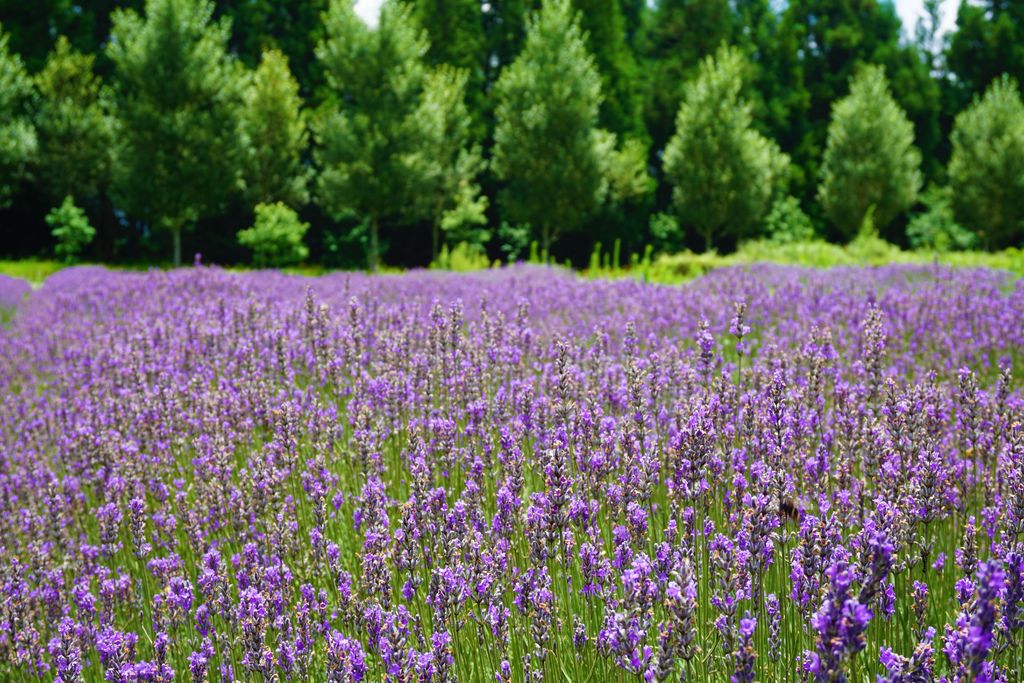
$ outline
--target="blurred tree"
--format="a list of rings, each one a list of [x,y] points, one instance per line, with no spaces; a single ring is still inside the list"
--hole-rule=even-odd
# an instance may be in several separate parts
[[[27,174],[30,161],[36,150],[36,134],[28,115],[32,84],[20,58],[8,50],[9,37],[0,25],[0,208],[8,206],[18,184]]]
[[[81,52],[97,56],[99,71],[106,74],[109,65],[102,51],[110,36],[112,14],[116,8],[140,10],[145,0],[0,0],[0,16],[11,33],[11,49],[22,56],[31,72],[38,72],[45,63],[49,52],[58,36],[66,36],[72,47]]]
[[[427,33],[430,45],[427,54],[427,62],[433,66],[448,65],[463,69],[466,73],[466,95],[468,102],[467,112],[472,116],[478,138],[486,133],[485,112],[487,108],[486,95],[486,83],[488,59],[487,40],[484,28],[484,12],[479,0],[414,0],[416,18]]]
[[[487,198],[481,196],[477,178],[484,166],[479,146],[473,144],[470,120],[465,102],[465,93],[468,76],[466,71],[442,65],[427,75],[422,98],[416,115],[424,134],[422,150],[410,160],[420,178],[414,199],[420,218],[427,220],[432,224],[432,262],[437,259],[442,240],[442,232],[457,242],[478,246],[487,240],[489,234],[480,227],[486,223]]]
[[[952,154],[948,170],[954,211],[959,222],[978,236],[981,243],[989,248],[1013,245],[1020,246],[1024,238],[1024,146],[1024,109],[1018,85],[1011,77],[1004,76],[992,83],[982,98],[976,98],[973,104],[956,118],[952,135]]]
[[[174,265],[181,265],[181,232],[203,217],[219,211],[239,186],[240,155],[242,150],[240,130],[241,68],[227,53],[229,26],[227,22],[212,23],[213,4],[207,0],[147,0],[144,18],[132,11],[115,12],[113,36],[107,50],[116,67],[115,90],[122,146],[115,181],[116,195],[128,212],[172,233]]]
[[[35,121],[38,138],[37,166],[39,179],[43,182],[52,198],[57,199],[70,196],[80,200],[109,190],[115,162],[115,122],[110,94],[93,71],[94,57],[74,50],[67,39],[61,36],[43,68],[34,78],[38,98],[35,110]]]
[[[1019,84],[1024,82],[1024,3],[1019,0],[985,0],[969,1],[961,0],[957,16],[957,30],[951,34],[947,55],[948,68],[953,77],[950,81],[952,111],[959,111],[970,104],[974,96],[979,95],[994,81],[1006,73]]]
[[[309,198],[306,188],[307,172],[302,159],[308,144],[308,132],[297,83],[290,72],[287,57],[275,48],[265,52],[259,66],[253,74],[244,91],[241,125],[245,147],[243,170],[246,200],[249,206],[282,202],[296,209],[305,205]]]
[[[316,157],[321,170],[318,188],[318,202],[337,219],[356,217],[365,225],[368,268],[376,270],[380,256],[379,229],[381,222],[407,223],[425,218],[442,219],[434,212],[453,208],[446,191],[461,192],[463,198],[471,195],[461,182],[475,175],[476,161],[456,170],[459,158],[470,159],[475,152],[463,150],[468,141],[464,105],[455,101],[464,95],[464,76],[454,77],[450,71],[430,76],[423,59],[430,45],[408,6],[397,2],[385,2],[377,29],[370,29],[355,13],[352,0],[333,0],[326,18],[326,37],[316,52],[324,66],[331,97],[315,128],[317,143]]]
[[[662,150],[672,134],[675,118],[683,95],[684,85],[696,70],[702,59],[711,54],[733,34],[733,15],[728,0],[659,0],[650,14],[640,41],[642,54],[645,61],[646,101],[644,113],[649,133],[655,150]]]
[[[752,128],[750,105],[740,97],[745,58],[737,48],[724,48],[702,61],[696,77],[686,85],[683,100],[676,118],[676,131],[665,149],[664,170],[666,178],[673,189],[673,205],[682,229],[692,227],[703,237],[706,252],[712,249],[714,235],[722,233],[737,237],[752,234],[769,207],[775,189],[784,183],[789,159],[780,152],[776,144]]]
[[[914,129],[904,112],[891,96],[884,69],[877,65],[862,68],[851,81],[849,95],[835,104],[822,165],[819,198],[828,218],[845,239],[853,238],[870,211],[874,225],[880,232],[897,216],[914,204],[922,184],[920,169],[921,155],[914,145]]]
[[[528,224],[546,253],[560,234],[578,229],[600,206],[607,190],[600,150],[597,124],[601,93],[600,76],[586,46],[576,15],[568,0],[546,0],[539,11],[529,17],[524,48],[512,64],[503,71],[495,87],[497,102],[493,169],[504,185],[498,197],[505,219],[514,224]]]
[[[489,87],[493,86],[502,70],[514,60],[521,50],[525,36],[527,16],[536,3],[532,0],[488,0],[483,8],[484,30],[487,49],[486,66],[487,74],[485,80]]]
[[[217,16],[231,18],[230,50],[247,66],[253,68],[261,61],[263,52],[275,48],[286,56],[303,95],[309,98],[322,86],[323,77],[315,57],[315,47],[323,34],[322,14],[327,8],[329,0],[216,0]]]
[[[627,38],[626,25],[619,0],[573,0],[573,6],[578,12],[581,29],[585,32],[588,51],[593,57],[601,77],[603,98],[599,112],[599,121],[602,126],[621,135],[637,138],[646,138],[646,132],[643,121],[641,90],[639,86],[639,73],[635,56]]]
[[[877,0],[792,0],[785,9],[783,19],[795,32],[804,86],[810,95],[806,110],[794,109],[787,127],[798,140],[783,147],[793,154],[794,162],[803,168],[802,187],[795,188],[806,202],[813,196],[816,180],[820,175],[819,164],[826,140],[831,106],[847,92],[849,80],[863,64],[878,64],[883,66],[891,84],[892,95],[914,124],[917,143],[930,159],[941,138],[938,122],[940,107],[940,92],[917,48],[901,41],[901,22],[891,3]],[[934,164],[927,169],[929,174],[938,169]]]
[[[279,267],[291,265],[305,260],[310,253],[303,240],[310,224],[301,221],[293,209],[281,202],[267,204],[261,203],[255,206],[255,221],[253,226],[237,233],[237,239],[240,245],[252,250],[254,263],[260,267]]]
[[[73,197],[69,195],[63,201],[61,205],[51,210],[46,217],[46,222],[52,229],[51,234],[56,241],[54,250],[57,257],[67,263],[73,263],[78,257],[80,253],[95,237],[96,231],[89,223],[84,211],[75,205]]]

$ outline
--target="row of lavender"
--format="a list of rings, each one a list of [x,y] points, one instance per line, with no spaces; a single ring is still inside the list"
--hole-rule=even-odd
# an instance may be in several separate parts
[[[309,280],[270,273],[236,275],[205,268],[142,275],[83,268],[62,271],[21,302],[0,336],[0,675],[5,680],[112,681],[667,681],[1019,681],[1024,670],[1024,422],[1024,284],[998,274],[925,268],[813,271],[774,267],[717,271],[683,288],[581,280],[557,271],[522,267],[474,275],[332,276]]]

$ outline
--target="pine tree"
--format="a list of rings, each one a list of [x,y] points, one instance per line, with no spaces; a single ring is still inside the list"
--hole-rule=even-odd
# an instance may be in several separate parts
[[[683,100],[676,118],[676,131],[666,147],[664,157],[664,173],[673,190],[673,206],[682,228],[692,227],[704,238],[705,250],[711,250],[715,236],[723,234],[738,238],[754,233],[760,220],[769,208],[774,191],[784,182],[789,158],[779,151],[777,145],[752,128],[750,105],[740,97],[744,67],[743,55],[736,48],[722,48],[713,56],[702,61],[696,77],[686,85]]]
[[[606,191],[597,126],[601,92],[600,78],[593,60],[587,52],[583,34],[568,0],[546,0],[539,11],[529,18],[524,48],[512,64],[503,71],[495,87],[497,101],[495,143],[492,168],[504,185],[498,198],[505,217],[512,223],[528,224],[547,252],[561,233],[578,229],[601,205]]]
[[[427,34],[430,46],[427,53],[427,61],[431,66],[449,65],[466,71],[466,93],[469,104],[467,111],[473,118],[477,135],[485,133],[486,85],[488,54],[486,34],[484,28],[484,14],[479,0],[414,0],[416,18]]]
[[[1024,241],[1024,166],[1024,108],[1017,83],[1006,75],[992,83],[984,95],[956,118],[951,138],[953,149],[948,171],[955,213],[959,222],[978,236],[980,242],[990,248],[1013,245],[1021,246]]]
[[[8,46],[9,38],[0,25],[0,209],[8,206],[18,184],[26,175],[29,163],[36,150],[36,134],[28,114],[28,105],[31,92],[31,81],[18,55],[10,53]]]
[[[982,94],[990,84],[1005,74],[1020,84],[1024,81],[1024,3],[1017,0],[982,0],[977,2],[961,0],[957,15],[957,30],[951,35],[947,53],[948,68],[953,76],[950,85],[953,112],[958,111],[972,102],[972,97]]]
[[[245,195],[249,206],[282,202],[294,208],[302,207],[309,200],[306,185],[307,172],[303,165],[302,157],[308,145],[308,132],[298,84],[290,72],[287,57],[277,49],[264,52],[261,62],[244,91],[241,127],[245,145],[244,168]]]
[[[473,144],[471,125],[465,101],[465,94],[468,77],[467,71],[442,65],[427,75],[419,108],[415,117],[421,123],[424,134],[421,151],[412,161],[420,178],[415,199],[420,218],[427,220],[432,224],[432,261],[437,259],[443,233],[478,247],[488,235],[478,227],[486,223],[487,198],[481,196],[477,178],[484,166],[479,146]]]
[[[132,11],[115,13],[113,37],[107,49],[115,67],[115,89],[122,147],[115,182],[119,201],[130,213],[168,231],[172,235],[174,264],[181,265],[181,231],[192,227],[198,219],[218,211],[239,187],[241,69],[228,55],[229,22],[212,23],[213,4],[207,0],[147,0],[144,18]]]
[[[638,138],[646,137],[642,114],[642,95],[639,85],[639,74],[635,56],[628,40],[625,21],[619,0],[573,0],[573,5],[578,13],[581,29],[586,33],[588,52],[592,55],[601,77],[603,98],[599,112],[599,121],[601,126],[622,135]]]
[[[897,216],[914,204],[921,186],[920,154],[914,146],[914,128],[892,96],[882,67],[870,66],[862,69],[851,81],[849,95],[835,104],[822,166],[819,197],[826,215],[842,236],[848,239],[854,236],[870,212],[875,227],[881,231]]]
[[[439,188],[438,174],[449,173],[468,141],[463,128],[465,108],[453,101],[464,92],[464,81],[430,75],[423,59],[430,45],[408,6],[397,2],[385,2],[377,29],[369,29],[355,13],[352,0],[334,0],[325,16],[326,36],[316,52],[326,72],[331,97],[329,107],[315,129],[317,141],[316,158],[321,169],[317,201],[336,218],[357,217],[365,222],[368,267],[376,270],[380,254],[379,226],[385,221],[403,225],[423,218],[438,219],[426,206],[447,210],[451,206]],[[475,175],[466,169],[465,175],[448,178],[453,181]],[[451,114],[455,106],[462,107],[459,114]],[[463,119],[453,123],[453,115]]]
[[[733,17],[728,0],[659,0],[650,16],[641,41],[645,63],[646,99],[645,114],[647,126],[655,149],[662,149],[673,132],[673,125],[682,98],[685,84],[696,71],[702,59],[712,54],[731,36],[733,29]]]
[[[34,78],[38,99],[35,116],[39,147],[36,162],[39,176],[55,200],[70,196],[80,199],[94,196],[108,189],[112,178],[116,135],[110,94],[93,71],[94,56],[76,52],[62,35],[41,71]]]

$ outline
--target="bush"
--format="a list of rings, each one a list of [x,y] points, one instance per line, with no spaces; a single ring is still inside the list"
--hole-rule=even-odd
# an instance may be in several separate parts
[[[950,189],[946,187],[931,186],[921,198],[926,208],[912,218],[907,228],[907,236],[911,247],[915,249],[924,249],[941,252],[960,251],[973,248],[977,241],[974,235],[965,229],[956,221],[952,205],[952,198]]]
[[[437,259],[430,264],[431,269],[444,270],[456,272],[466,272],[484,270],[493,266],[491,262],[480,246],[463,241],[450,250],[446,244],[442,246]]]
[[[68,263],[76,261],[80,253],[95,238],[95,230],[89,223],[84,211],[75,205],[73,198],[69,194],[60,206],[53,209],[48,213],[45,219],[47,223],[52,229],[51,234],[56,239],[55,252],[58,258]]]
[[[260,204],[255,208],[256,218],[254,226],[238,232],[237,236],[239,244],[252,250],[254,263],[261,267],[281,267],[300,262],[308,257],[309,251],[302,241],[310,225],[300,221],[295,211],[280,201],[273,204]]]
[[[774,202],[765,220],[765,231],[769,240],[775,243],[782,244],[810,241],[815,238],[815,231],[812,221],[802,209],[797,199],[791,196],[787,196],[778,199]]]

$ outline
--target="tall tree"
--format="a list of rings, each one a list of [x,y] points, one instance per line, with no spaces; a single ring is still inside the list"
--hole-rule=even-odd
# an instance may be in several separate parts
[[[229,46],[246,66],[253,68],[259,63],[265,50],[277,49],[286,56],[302,93],[308,97],[321,87],[323,80],[319,65],[315,58],[315,48],[322,35],[321,15],[327,8],[328,0],[216,0],[216,15],[230,18],[232,31]]]
[[[115,89],[122,145],[115,185],[120,203],[132,214],[168,231],[173,239],[173,262],[180,266],[182,231],[193,226],[198,219],[220,210],[239,186],[241,70],[228,54],[229,22],[212,22],[213,4],[207,0],[147,0],[144,17],[132,11],[118,11],[114,18],[113,39],[107,48],[116,70]]]
[[[673,206],[683,228],[692,227],[704,238],[705,250],[711,250],[715,235],[724,234],[738,238],[752,234],[770,205],[773,192],[785,182],[788,157],[780,152],[776,144],[753,129],[750,105],[740,97],[744,67],[743,55],[736,48],[721,48],[717,54],[702,61],[697,76],[686,85],[684,97],[676,118],[676,131],[664,151],[664,173],[673,190]]]
[[[546,252],[562,233],[579,229],[599,208],[608,197],[612,177],[623,179],[622,187],[637,187],[624,179],[635,177],[621,167],[638,156],[628,146],[617,152],[615,135],[597,128],[601,91],[600,77],[592,58],[587,51],[583,34],[569,0],[546,0],[539,11],[530,16],[524,48],[514,62],[503,72],[495,87],[497,101],[495,143],[492,168],[503,184],[498,198],[505,217],[512,223],[528,225]],[[622,193],[612,199],[623,199]],[[639,175],[645,175],[641,165]]]
[[[115,161],[115,122],[110,95],[93,71],[94,56],[75,51],[67,39],[61,36],[42,70],[34,78],[38,99],[35,116],[39,147],[36,162],[38,173],[53,199],[60,200],[68,196],[81,200],[104,192],[109,188]]]
[[[795,110],[788,126],[800,141],[785,148],[793,154],[794,162],[803,167],[803,186],[795,188],[807,201],[812,197],[816,180],[819,176],[819,161],[825,145],[829,117],[832,104],[846,94],[849,80],[863,64],[877,64],[884,66],[892,88],[892,95],[913,122],[919,147],[929,156],[940,142],[938,119],[940,108],[940,92],[915,46],[901,43],[901,22],[892,4],[881,0],[794,0],[787,5],[784,18],[798,33],[797,53],[801,61],[803,80],[810,96],[806,111]]]
[[[733,32],[733,14],[728,0],[659,0],[651,13],[641,41],[642,53],[645,60],[646,101],[645,112],[646,121],[655,151],[662,149],[672,134],[675,119],[683,94],[684,85],[695,72],[702,59],[715,52],[722,43],[727,41]]]
[[[947,55],[948,69],[954,77],[951,81],[954,111],[958,111],[969,104],[974,96],[983,92],[989,85],[1005,73],[1019,84],[1024,82],[1024,3],[1017,0],[987,0],[971,1],[961,0],[957,16],[957,29],[951,36]]]
[[[642,95],[639,85],[639,74],[635,56],[627,36],[625,18],[618,0],[573,0],[574,7],[578,12],[581,27],[586,34],[588,50],[593,57],[601,77],[603,98],[599,112],[599,121],[602,126],[621,135],[640,138],[647,137],[642,116]]]
[[[955,213],[959,222],[977,235],[982,243],[991,248],[1012,245],[1021,246],[1024,241],[1024,174],[1024,108],[1017,83],[1006,75],[992,83],[985,94],[957,117],[952,134],[952,155],[948,171]]]
[[[466,71],[448,66],[440,66],[426,76],[424,91],[416,117],[427,136],[422,139],[424,149],[412,159],[420,178],[414,200],[421,218],[432,224],[432,261],[437,259],[442,233],[477,246],[488,236],[480,227],[486,223],[487,198],[481,195],[477,178],[484,166],[479,146],[474,143],[465,98],[468,75]]]
[[[377,29],[370,29],[355,13],[352,0],[333,0],[325,16],[326,36],[316,51],[327,77],[331,98],[315,129],[317,143],[316,158],[321,170],[318,188],[318,202],[336,218],[356,217],[362,220],[367,230],[367,267],[376,270],[380,254],[379,227],[384,222],[406,224],[424,218],[425,196],[436,196],[439,148],[449,150],[461,146],[444,137],[452,131],[450,115],[438,115],[437,108],[452,107],[451,90],[441,95],[427,87],[441,87],[430,79],[423,59],[429,48],[425,33],[418,26],[411,7],[399,2],[385,2]]]
[[[8,206],[18,184],[26,175],[29,162],[36,149],[36,135],[28,114],[28,106],[31,93],[31,81],[18,55],[10,52],[8,45],[8,36],[0,25],[0,208]]]
[[[898,215],[908,209],[916,200],[922,181],[920,170],[921,155],[914,145],[914,127],[891,95],[884,70],[876,65],[863,68],[851,81],[850,94],[835,104],[822,166],[819,197],[828,218],[845,238],[853,237],[869,213],[876,228],[882,230]]]
[[[480,0],[415,0],[414,4],[416,17],[428,36],[430,46],[427,53],[427,60],[432,66],[449,65],[464,70],[467,78],[466,92],[469,103],[468,109],[479,131],[483,133],[486,102],[486,83],[488,62],[487,39],[484,26],[485,16]]]
[[[287,56],[275,49],[264,52],[261,62],[244,90],[241,126],[245,148],[243,170],[246,199],[250,206],[282,202],[297,209],[307,203],[309,197],[306,188],[307,173],[302,158],[308,144],[308,130],[297,83],[290,71]]]
[[[484,29],[487,47],[487,59],[486,63],[487,73],[486,81],[489,86],[493,86],[502,70],[515,59],[523,45],[527,16],[537,3],[533,0],[489,0],[484,8]]]

